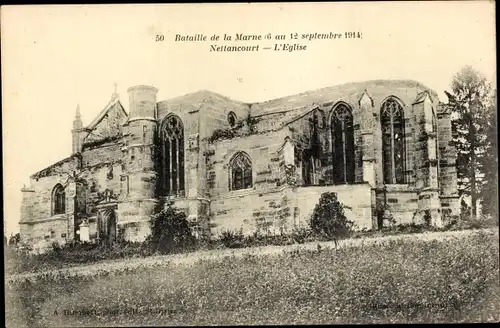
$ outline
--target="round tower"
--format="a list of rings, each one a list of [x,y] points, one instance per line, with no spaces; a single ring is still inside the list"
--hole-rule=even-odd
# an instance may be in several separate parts
[[[150,216],[154,214],[157,201],[156,196],[156,189],[157,175],[155,163],[155,146],[154,148],[156,129],[156,96],[158,89],[145,85],[132,86],[127,90],[129,95],[129,119],[124,125],[124,146],[122,150],[122,161],[124,170],[122,177],[122,202],[118,209],[119,223],[123,223],[121,230],[125,239],[138,241],[143,240],[150,233],[149,220]]]
[[[151,120],[155,121],[156,95],[158,91],[155,87],[144,85],[139,85],[131,87],[127,90],[129,97],[129,122],[136,120]]]
[[[129,175],[129,186],[128,199],[151,199],[155,198],[156,178],[156,173],[154,161],[154,135],[156,131],[156,95],[158,90],[152,86],[141,85],[128,88],[129,100],[129,117],[127,129],[127,171]]]

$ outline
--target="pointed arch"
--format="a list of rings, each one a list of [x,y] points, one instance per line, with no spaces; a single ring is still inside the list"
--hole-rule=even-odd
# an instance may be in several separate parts
[[[60,184],[58,184],[53,188],[52,195],[52,215],[63,214],[66,212],[66,196],[64,187]]]
[[[230,111],[227,117],[228,123],[231,128],[233,128],[235,127],[237,122],[237,118],[236,114],[232,111]]]
[[[383,105],[384,103],[389,100],[394,101],[399,104],[403,109],[406,105],[400,98],[394,95],[390,95],[383,99],[381,103],[383,107]]]
[[[331,116],[331,130],[332,144],[333,166],[333,182],[336,184],[341,184],[354,183],[355,177],[355,164],[354,141],[354,131],[353,116],[351,107],[344,102],[338,102],[333,108]]]
[[[401,184],[406,183],[406,155],[405,132],[405,119],[403,106],[401,101],[394,96],[386,98],[382,104],[380,110],[382,137],[383,171],[385,184]]]
[[[237,190],[251,188],[253,184],[252,174],[252,164],[250,156],[246,153],[242,151],[238,151],[229,162],[230,173],[229,171],[230,190]]]
[[[162,190],[165,195],[179,195],[183,193],[185,189],[184,166],[184,127],[181,119],[176,115],[170,114],[162,122],[160,131],[161,139],[162,169]]]

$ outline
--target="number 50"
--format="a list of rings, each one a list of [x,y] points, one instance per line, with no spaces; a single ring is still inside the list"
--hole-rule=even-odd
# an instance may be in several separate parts
[[[164,41],[164,36],[162,35],[156,35],[156,40],[154,41],[159,42],[160,41]]]

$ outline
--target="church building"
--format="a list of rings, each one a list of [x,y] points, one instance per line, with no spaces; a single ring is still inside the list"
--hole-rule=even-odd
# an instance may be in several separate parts
[[[199,234],[214,236],[225,230],[242,230],[246,235],[258,230],[265,232],[286,232],[307,222],[322,193],[335,192],[340,202],[349,207],[346,211],[347,218],[355,223],[355,229],[378,229],[383,223],[377,214],[384,207],[397,224],[429,222],[436,226],[443,226],[444,213],[457,214],[459,209],[457,190],[456,151],[452,143],[451,113],[447,105],[439,101],[436,92],[415,81],[407,80],[375,80],[344,84],[259,103],[243,103],[209,91],[200,91],[167,100],[157,100],[157,88],[139,84],[128,89],[128,104],[122,104],[115,90],[110,101],[90,124],[83,126],[78,106],[72,130],[72,155],[30,176],[30,186],[22,189],[20,232],[23,241],[40,248],[77,239],[125,240],[143,241],[150,232],[149,218],[170,203],[185,212]]]

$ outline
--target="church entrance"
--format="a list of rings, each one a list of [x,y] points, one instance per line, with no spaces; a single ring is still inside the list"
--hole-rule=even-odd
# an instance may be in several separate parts
[[[112,243],[116,241],[117,237],[117,221],[116,214],[114,209],[108,209],[103,209],[98,212],[98,237],[101,242],[108,243]]]
[[[111,211],[111,212],[107,220],[107,242],[110,243],[116,241],[116,215],[114,211]]]
[[[117,237],[117,215],[116,217],[117,202],[116,197],[111,190],[106,189],[103,193],[100,194],[100,201],[96,204],[97,214],[98,228],[97,230],[98,234],[98,238],[101,242],[108,243],[112,243],[116,241]]]

